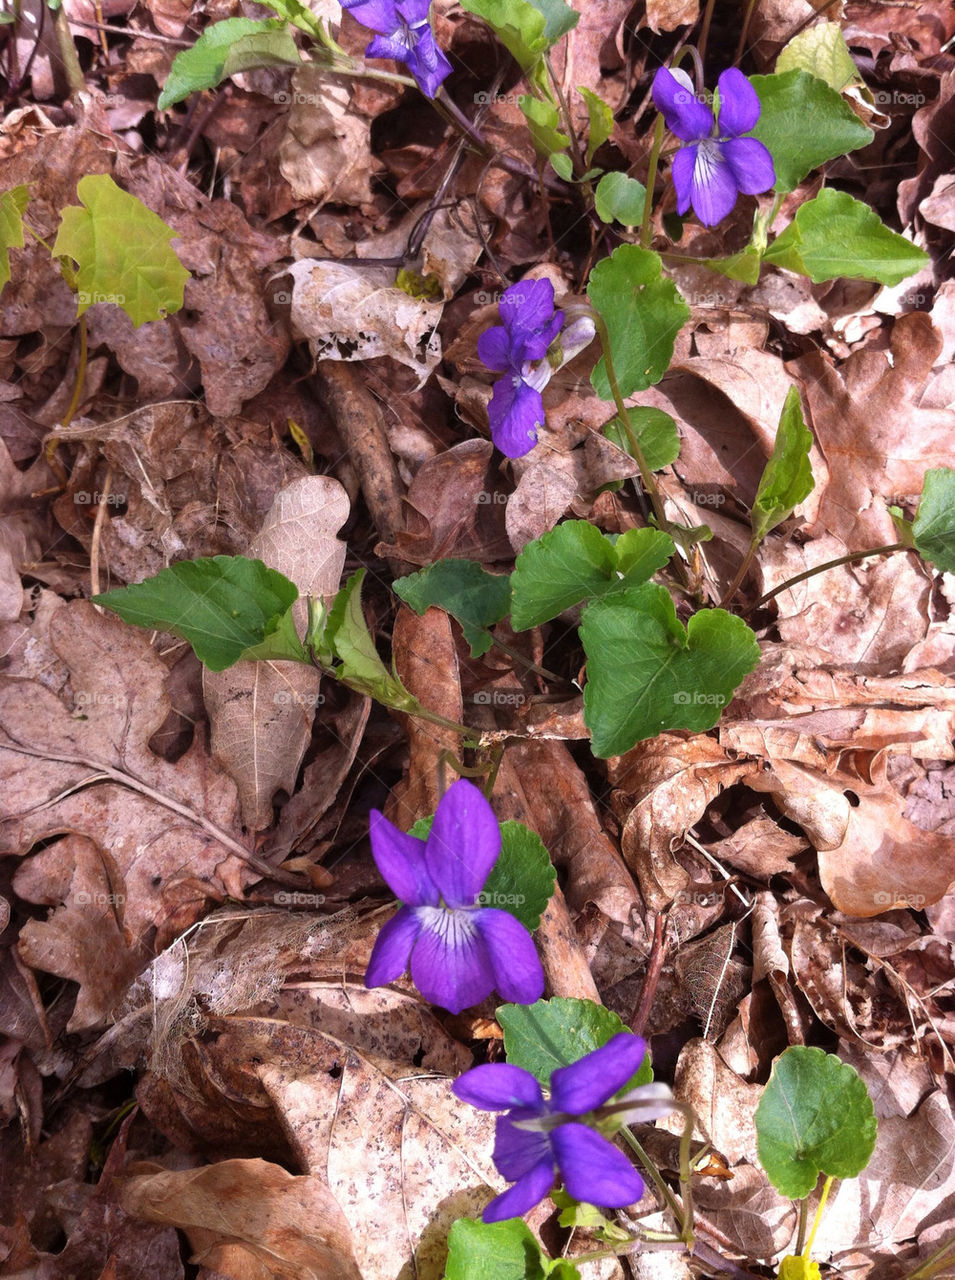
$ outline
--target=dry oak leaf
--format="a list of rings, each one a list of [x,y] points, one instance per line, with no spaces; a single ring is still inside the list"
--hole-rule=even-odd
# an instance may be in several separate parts
[[[382,1072],[358,1049],[322,1032],[264,1017],[209,1018],[202,1041],[196,1044],[203,1066],[204,1082],[194,1075],[186,1092],[176,1094],[177,1125],[185,1122],[209,1140],[215,1127],[228,1122],[239,1133],[244,1119],[248,1144],[283,1140],[291,1145],[291,1159],[328,1185],[353,1231],[356,1258],[363,1280],[393,1280],[413,1273],[421,1280],[442,1280],[449,1228],[459,1216],[477,1217],[494,1191],[504,1189],[492,1161],[494,1117],[459,1103],[450,1092],[451,1079],[408,1065],[396,1074]],[[268,1102],[274,1109],[269,1136],[261,1128],[268,1117]],[[141,1091],[141,1102],[149,1110],[150,1099]],[[162,1119],[173,1114],[167,1101]]]
[[[32,967],[78,982],[80,990],[66,1031],[74,1033],[105,1022],[124,997],[129,986],[141,968],[145,956],[141,949],[133,945],[122,924],[125,912],[125,884],[113,859],[92,840],[71,834],[44,851],[45,859],[55,859],[69,877],[69,887],[63,904],[45,920],[29,920],[22,928],[18,944],[21,958]]]
[[[294,1176],[278,1165],[260,1159],[228,1160],[197,1169],[153,1172],[116,1180],[121,1205],[127,1213],[150,1222],[174,1226],[186,1232],[193,1250],[192,1262],[212,1272],[245,1280],[363,1280],[355,1260],[351,1233],[340,1208],[326,1184],[314,1175]]]
[[[240,662],[222,672],[203,671],[203,695],[209,713],[213,756],[237,782],[245,827],[257,832],[271,825],[273,818],[272,798],[279,788],[293,795],[301,762],[310,741],[316,707],[321,704],[321,673],[299,662]],[[248,556],[262,560],[295,583],[301,596],[294,609],[300,636],[307,623],[306,595],[326,599],[337,593],[347,548],[335,535],[349,516],[349,503],[344,489],[334,478],[311,475],[292,482],[278,493],[261,529],[248,548]]]
[[[885,759],[882,755],[869,783],[856,776],[835,773],[827,777],[778,757],[772,760],[772,770],[747,780],[753,790],[770,792],[787,818],[801,825],[817,850],[820,876],[824,890],[838,909],[850,916],[871,917],[899,906],[923,907],[938,902],[955,883],[955,840],[927,831],[904,818],[905,800],[885,778]]]
[[[665,908],[688,883],[689,876],[674,858],[670,848],[696,823],[719,792],[757,770],[751,761],[736,761],[713,739],[703,734],[688,738],[662,734],[611,762],[607,775],[615,788],[610,801],[623,826],[620,845],[625,861],[636,873],[646,904],[656,911]]]
[[[787,365],[788,370],[803,381],[810,425],[828,468],[828,480],[821,488],[816,531],[832,533],[852,549],[894,542],[897,536],[886,506],[894,497],[921,494],[926,470],[950,465],[955,449],[955,409],[922,408],[920,396],[942,349],[942,338],[925,313],[915,312],[900,317],[893,326],[890,353],[865,349],[854,352],[838,369],[816,351]]]
[[[125,883],[125,926],[135,944],[158,928],[158,948],[203,912],[207,898],[242,897],[250,855],[239,841],[238,806],[234,782],[211,761],[199,736],[174,764],[152,753],[148,743],[167,717],[170,707],[163,687],[168,670],[152,648],[146,634],[98,612],[87,602],[73,601],[58,608],[49,619],[49,643],[70,672],[73,708],[38,682],[14,678],[0,681],[0,777],[4,781],[0,849],[7,854],[26,854],[36,842],[70,831],[87,836],[110,854]]]

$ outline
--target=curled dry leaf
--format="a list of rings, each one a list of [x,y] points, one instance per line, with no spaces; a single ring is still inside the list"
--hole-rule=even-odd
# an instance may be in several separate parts
[[[684,869],[675,861],[671,849],[675,839],[681,840],[688,829],[696,823],[719,792],[755,771],[753,763],[733,760],[713,739],[703,734],[686,739],[663,733],[612,762],[608,772],[615,789],[610,802],[622,823],[621,850],[628,865],[636,872],[645,901],[655,911],[669,905],[690,879]]]
[[[329,201],[346,205],[370,205],[372,201],[371,179],[381,166],[371,151],[370,135],[371,121],[355,113],[350,105],[353,93],[351,83],[331,75],[316,65],[306,65],[296,70],[291,80],[288,97],[291,103],[284,135],[279,146],[279,165],[297,200],[323,204]]]
[[[343,262],[305,260],[293,264],[287,271],[292,278],[291,321],[295,337],[308,340],[314,359],[360,361],[387,355],[416,371],[421,386],[441,359],[441,345],[437,330],[443,305],[414,297],[394,286],[395,269],[362,267]]]
[[[294,1176],[279,1166],[260,1159],[223,1161],[200,1169],[152,1172],[118,1181],[119,1201],[125,1211],[135,1217],[185,1230],[193,1249],[194,1259],[210,1271],[243,1280],[249,1276],[287,1280],[363,1280],[356,1264],[350,1229],[327,1185],[314,1175]],[[252,1259],[260,1264],[250,1271]]]
[[[278,788],[293,794],[300,765],[310,739],[316,707],[321,705],[321,673],[297,662],[241,662],[222,672],[203,672],[203,692],[210,720],[213,755],[237,782],[245,827],[258,832],[272,823],[272,799]],[[306,595],[327,599],[337,592],[345,558],[345,544],[335,536],[349,515],[349,503],[342,485],[328,476],[314,476],[301,478],[280,491],[247,553],[290,578],[300,590],[295,619],[301,636],[307,623]]]

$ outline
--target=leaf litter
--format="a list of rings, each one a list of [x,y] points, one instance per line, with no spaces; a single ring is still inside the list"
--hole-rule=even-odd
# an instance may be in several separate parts
[[[774,1056],[790,1044],[820,1044],[857,1068],[875,1100],[880,1133],[871,1165],[836,1189],[814,1247],[833,1275],[898,1280],[955,1233],[955,975],[952,580],[907,556],[843,564],[781,592],[755,612],[763,657],[713,732],[668,732],[604,762],[585,754],[578,668],[558,626],[516,634],[502,623],[479,658],[444,612],[415,615],[388,590],[395,577],[447,557],[506,573],[523,546],[570,515],[616,534],[646,522],[630,490],[634,461],[607,437],[586,351],[549,383],[539,451],[507,468],[485,437],[490,380],[474,354],[503,271],[552,280],[560,300],[578,297],[591,245],[562,232],[535,186],[460,149],[420,97],[374,81],[314,85],[309,68],[245,72],[185,114],[155,109],[176,41],[197,34],[189,7],[150,0],[128,26],[129,5],[63,6],[83,51],[90,100],[70,99],[55,45],[45,39],[0,134],[2,191],[28,184],[30,226],[48,241],[88,175],[109,175],[171,228],[188,279],[184,309],[137,328],[117,306],[91,304],[84,394],[69,413],[79,360],[74,297],[40,244],[10,242],[11,279],[0,296],[0,769],[3,775],[0,880],[0,1150],[9,1197],[0,1216],[0,1274],[78,1277],[197,1274],[436,1279],[445,1273],[448,1227],[499,1192],[489,1117],[455,1105],[448,1085],[481,1054],[501,1057],[493,1004],[451,1019],[430,1008],[407,980],[367,992],[361,977],[387,907],[367,846],[367,811],[380,806],[403,828],[434,810],[455,735],[280,662],[205,674],[178,637],[134,631],[86,602],[91,593],[143,580],[177,559],[256,554],[326,600],[352,568],[368,567],[367,621],[406,685],[431,710],[511,739],[495,787],[495,811],[539,832],[562,878],[538,936],[550,994],[600,999],[651,1040],[656,1072],[697,1108],[728,1177],[700,1177],[695,1195],[711,1236],[746,1274],[763,1275],[792,1242],[796,1213],[756,1165],[753,1113]],[[813,434],[814,492],[762,547],[743,590],[747,609],[794,575],[857,549],[896,541],[887,503],[912,513],[925,471],[955,455],[952,286],[930,269],[894,288],[774,274],[752,287],[689,266],[674,273],[692,309],[667,375],[639,401],[673,416],[682,450],[660,477],[668,511],[711,529],[699,552],[703,588],[717,604],[748,544],[747,519],[788,387],[799,387]],[[944,261],[955,229],[950,6],[844,5],[835,14],[873,95],[874,142],[829,171]],[[555,68],[566,92],[581,84],[625,112],[605,145],[631,165],[646,156],[632,123],[652,70],[701,17],[696,0],[651,0],[639,7],[587,5]],[[818,5],[758,0],[748,55],[761,73]],[[482,89],[500,54],[469,14],[438,4],[441,36]],[[484,137],[527,167],[537,163],[514,98],[505,90],[481,106]],[[685,228],[694,255],[724,257],[746,242],[736,215],[722,229]],[[395,286],[395,268],[361,260],[404,260],[423,219],[422,292]],[[649,1256],[601,1263],[592,1275],[660,1274]],[[556,1254],[568,1238],[541,1215],[530,1220]],[[717,6],[713,38],[732,44],[734,21]],[[363,35],[348,17],[340,39],[359,53]],[[812,178],[782,204],[790,217]]]

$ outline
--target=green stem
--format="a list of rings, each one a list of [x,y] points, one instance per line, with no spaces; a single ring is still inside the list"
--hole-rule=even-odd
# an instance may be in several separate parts
[[[719,608],[725,608],[735,595],[749,570],[753,562],[761,540],[754,535],[748,549],[732,582],[720,601]]]
[[[600,313],[591,307],[591,313],[601,345],[604,358],[607,376],[615,406],[623,428],[627,435],[631,453],[638,466],[644,487],[651,501],[659,526],[664,530],[668,528],[670,523],[665,514],[661,497],[652,472],[647,463],[629,419],[629,415],[618,382],[612,356],[610,335],[605,321]]]
[[[75,385],[70,403],[61,424],[61,428],[66,428],[70,424],[79,405],[86,377],[88,350],[88,334],[86,313],[80,316],[78,323],[80,344]]]
[[[586,170],[585,163],[573,125],[568,106],[560,85],[554,72],[549,53],[544,53],[544,61],[551,84],[553,88],[570,142],[573,159],[581,176]]]
[[[86,89],[86,82],[77,55],[65,9],[61,5],[56,11],[54,26],[60,55],[66,74],[71,96],[76,95]]]
[[[797,1239],[795,1247],[795,1251],[796,1255],[802,1254],[805,1242],[808,1223],[808,1197],[800,1201]]]
[[[690,1167],[690,1149],[694,1124],[694,1114],[691,1107],[683,1107],[684,1127],[680,1141],[680,1183],[683,1202],[683,1226],[681,1237],[690,1249],[694,1242],[694,1216],[692,1182],[692,1171]]]
[[[680,1230],[680,1239],[683,1240],[686,1223],[682,1206],[666,1184],[653,1162],[629,1127],[624,1125],[619,1132],[626,1142],[636,1154],[642,1166],[673,1215]]]
[[[902,550],[916,550],[902,542],[898,542],[869,550],[851,553],[816,566],[788,579],[760,597],[748,612],[753,612],[762,607],[777,595],[797,584],[833,568],[874,556],[889,554]]]
[[[655,183],[659,159],[665,133],[665,123],[662,114],[658,114],[654,128],[654,136],[648,163],[645,200],[640,235],[640,245],[645,248],[649,247],[652,237],[651,218]]]

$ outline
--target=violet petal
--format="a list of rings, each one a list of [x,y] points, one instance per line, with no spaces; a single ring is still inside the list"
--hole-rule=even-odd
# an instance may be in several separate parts
[[[450,786],[438,805],[425,850],[425,859],[429,874],[449,907],[473,908],[501,849],[501,834],[499,825],[490,804],[477,786],[462,777]]]
[[[437,906],[440,899],[438,889],[428,872],[426,861],[426,842],[402,832],[377,810],[372,810],[370,816],[370,837],[373,857],[383,879],[399,900],[412,906]]]
[[[508,911],[494,908],[483,908],[475,914],[475,923],[485,943],[495,977],[495,988],[504,1000],[520,1004],[531,1004],[542,997],[544,989],[544,975],[540,959],[532,938],[526,927]]]
[[[515,1107],[525,1107],[539,1112],[545,1108],[540,1085],[531,1073],[518,1067],[502,1063],[480,1065],[459,1076],[452,1086],[452,1091],[459,1099],[483,1110],[505,1110]]]
[[[774,165],[771,154],[762,142],[754,138],[733,138],[720,144],[722,152],[732,172],[740,192],[748,195],[759,194],[771,188],[776,180]]]
[[[668,130],[683,141],[693,142],[712,136],[715,124],[711,109],[697,99],[693,91],[675,77],[667,68],[661,67],[654,77],[652,92],[655,106],[663,114]]]
[[[550,1135],[560,1173],[568,1193],[576,1199],[603,1207],[620,1208],[636,1203],[643,1194],[644,1186],[642,1178],[624,1154],[603,1137],[587,1126],[580,1124],[567,1124],[556,1128]]]
[[[750,81],[736,68],[729,68],[721,74],[718,81],[719,97],[718,133],[721,138],[736,137],[753,129],[758,121],[761,110],[760,100]]]
[[[484,944],[473,923],[473,912],[424,907],[414,909],[423,928],[411,953],[411,977],[420,992],[429,1002],[456,1013],[481,1002],[494,989],[494,976]]]
[[[515,1217],[521,1217],[542,1200],[550,1191],[554,1181],[554,1166],[551,1159],[541,1161],[511,1188],[491,1200],[482,1213],[482,1218],[485,1223],[492,1223],[502,1221]]]
[[[603,1046],[570,1065],[556,1070],[552,1073],[550,1085],[553,1111],[579,1115],[599,1107],[625,1086],[644,1061],[647,1046],[643,1039],[628,1032],[619,1032]]]
[[[421,926],[414,909],[406,906],[401,908],[380,930],[376,939],[365,977],[365,986],[371,988],[385,985],[395,980],[407,970],[412,949],[421,931]]]

